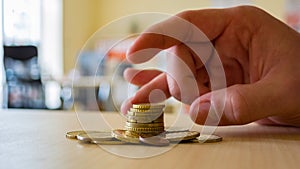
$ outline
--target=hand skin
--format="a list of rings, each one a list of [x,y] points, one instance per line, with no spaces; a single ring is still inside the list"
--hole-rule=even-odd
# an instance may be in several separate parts
[[[235,8],[198,10],[186,11],[177,14],[176,16],[184,19],[198,27],[210,40],[219,54],[221,60],[225,71],[227,88],[219,90],[226,90],[225,107],[220,121],[218,125],[238,125],[245,124],[256,121],[261,124],[272,125],[300,126],[300,34],[262,10],[258,8],[250,6],[240,6]],[[197,124],[204,124],[212,102],[211,97],[212,93],[210,89],[208,76],[202,63],[185,45],[180,42],[162,35],[145,33],[140,35],[128,51],[127,58],[131,63],[138,63],[146,61],[140,59],[141,56],[135,53],[141,50],[149,48],[168,49],[180,57],[189,66],[196,78],[200,94],[191,101],[185,102],[190,105],[190,116]],[[135,96],[124,102],[121,109],[125,113],[133,103],[141,103],[149,101],[148,97],[152,90],[158,89],[164,92],[166,98],[173,96],[177,99],[183,101],[180,97],[180,90],[173,80],[165,73],[154,70],[146,70],[140,71],[133,69],[127,69],[124,73],[124,77],[132,83],[141,87]],[[159,23],[151,28],[155,30],[158,27],[167,26],[168,20]],[[197,44],[197,41],[192,42]]]

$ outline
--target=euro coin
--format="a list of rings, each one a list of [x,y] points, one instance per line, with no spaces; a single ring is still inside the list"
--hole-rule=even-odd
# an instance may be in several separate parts
[[[164,119],[163,116],[156,117],[146,116],[129,116],[128,114],[127,119],[128,122],[145,123],[150,123],[155,122],[155,123],[159,122],[163,122]]]
[[[144,143],[148,145],[159,146],[168,146],[170,143],[170,141],[165,138],[161,136],[157,136],[147,137],[140,136],[139,139],[142,143]]]
[[[198,138],[197,136],[197,141],[201,143],[209,143],[218,142],[222,141],[222,137],[221,137],[217,135],[205,135],[201,134]]]
[[[164,131],[164,127],[156,127],[148,128],[138,127],[140,128],[136,127],[133,127],[125,126],[125,129],[130,131],[134,131],[139,133],[143,133],[143,132],[147,133],[154,132],[162,132]]]
[[[160,111],[156,112],[158,111],[154,112],[155,111],[151,112],[145,112],[147,111],[143,112],[135,112],[129,111],[128,110],[127,115],[132,116],[154,116],[158,117],[163,114],[163,111]]]
[[[130,112],[143,114],[150,113],[162,113],[163,111],[164,110],[159,108],[158,110],[157,108],[151,109],[144,109],[130,108],[129,112],[130,110]]]
[[[93,140],[90,142],[94,144],[105,145],[123,145],[127,143],[122,141],[115,139],[114,140],[106,141]]]
[[[161,109],[165,107],[165,105],[164,104],[154,103],[155,104],[147,103],[143,103],[141,104],[134,104],[133,103],[132,108],[139,109],[149,109],[153,108],[151,109],[157,108],[161,108]]]
[[[139,134],[135,132],[131,131],[124,130],[120,129],[117,129],[112,131],[112,136],[118,140],[129,143],[138,144],[140,143],[139,138]]]
[[[176,132],[166,133],[166,139],[167,139],[171,142],[178,142],[182,141],[191,140],[197,138],[200,134],[199,132],[195,131],[180,131]]]
[[[89,131],[80,130],[76,131],[70,131],[66,133],[66,137],[70,139],[77,139],[77,135],[82,134],[91,133],[96,132],[98,131]]]
[[[164,123],[134,123],[126,122],[126,126],[136,128],[151,128],[160,127],[164,127]]]
[[[166,129],[166,133],[172,133],[183,132],[187,132],[191,130],[183,128],[179,128],[175,127],[177,128],[170,128]]]
[[[137,123],[138,121],[136,119],[132,118],[127,118],[127,122],[133,123]]]
[[[93,140],[102,141],[110,141],[114,139],[115,138],[111,136],[111,132],[94,132],[90,133],[85,133],[79,134],[77,135],[77,139],[83,142],[92,142]]]

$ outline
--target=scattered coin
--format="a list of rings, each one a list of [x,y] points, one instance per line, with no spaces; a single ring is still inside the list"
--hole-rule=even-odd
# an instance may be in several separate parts
[[[111,132],[109,130],[108,132],[102,131],[104,132],[99,131],[97,132],[85,133],[79,134],[77,135],[77,139],[83,142],[92,142],[93,140],[100,141],[109,141],[114,140],[114,137],[111,136]]]
[[[157,136],[147,137],[139,136],[139,140],[144,143],[149,145],[158,146],[168,146],[170,143],[171,142],[167,139],[161,136]]]
[[[131,131],[124,130],[120,129],[117,129],[112,131],[112,136],[117,139],[121,141],[125,141],[124,142],[137,144],[140,143],[139,138],[139,134],[135,132]]]
[[[187,132],[191,130],[184,128],[168,128],[166,131],[166,133],[172,133],[183,132]]]
[[[170,133],[166,133],[166,139],[167,139],[171,142],[178,142],[182,141],[191,140],[197,138],[200,134],[199,132],[195,131],[183,131],[175,132],[175,131]]]
[[[128,143],[115,139],[113,140],[107,141],[93,140],[92,139],[91,143],[103,145],[123,145]]]
[[[80,130],[76,131],[71,131],[66,133],[66,137],[70,139],[77,139],[77,135],[82,134],[91,133],[96,132],[98,131],[89,131]]]
[[[222,137],[221,137],[217,135],[205,135],[201,134],[200,136],[196,138],[198,142],[205,143],[219,142],[222,141]]]

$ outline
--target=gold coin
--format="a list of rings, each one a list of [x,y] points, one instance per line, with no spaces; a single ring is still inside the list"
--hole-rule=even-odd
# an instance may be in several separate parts
[[[147,103],[143,103],[141,104],[134,104],[133,103],[132,108],[139,109],[144,109],[159,108],[163,108],[166,106],[164,104],[154,103],[156,104]]]
[[[164,119],[163,118],[159,118],[153,121],[151,122],[156,123],[164,123]]]
[[[125,126],[125,129],[130,131],[141,132],[147,132],[145,133],[154,132],[162,132],[164,131],[164,127],[159,127],[145,128],[141,128],[133,127]]]
[[[117,139],[124,142],[138,144],[140,143],[139,138],[139,134],[132,131],[130,131],[119,129],[117,129],[112,131],[112,136]]]
[[[80,130],[76,131],[70,131],[66,133],[66,137],[70,139],[77,139],[77,135],[82,134],[91,133],[96,132],[98,131],[89,131]]]
[[[139,128],[151,128],[160,127],[164,127],[164,123],[134,123],[126,122],[126,126],[128,127]]]
[[[100,132],[100,131],[98,132],[86,133],[82,133],[77,135],[77,139],[84,142],[91,142],[92,140],[103,141],[110,141],[114,139],[115,138],[111,136],[111,132],[110,131],[106,131]]]
[[[182,141],[191,140],[197,138],[200,134],[199,132],[195,131],[182,131],[174,132],[174,131],[170,133],[166,133],[166,139],[167,139],[171,142],[178,142]]]

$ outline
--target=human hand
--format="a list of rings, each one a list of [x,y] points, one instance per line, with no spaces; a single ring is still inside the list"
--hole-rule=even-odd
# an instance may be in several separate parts
[[[170,70],[175,71],[181,68],[173,64],[178,62],[176,58],[180,58],[188,67],[196,80],[199,93],[187,98],[182,97],[182,89],[189,88],[188,84],[157,70],[146,70],[140,71],[133,69],[129,69],[125,71],[124,76],[130,82],[137,85],[142,86],[135,96],[126,101],[122,106],[122,112],[126,112],[132,103],[138,103],[149,102],[149,95],[153,90],[158,89],[164,93],[163,99],[173,96],[177,99],[185,103],[190,104],[190,115],[195,122],[199,124],[204,124],[208,114],[211,105],[216,106],[220,102],[216,96],[212,100],[211,93],[226,90],[225,103],[224,111],[221,118],[219,125],[228,125],[245,124],[256,121],[263,124],[268,124],[300,126],[300,68],[299,70],[300,58],[298,53],[300,42],[300,34],[290,28],[286,25],[265,12],[255,7],[245,6],[225,9],[214,9],[187,11],[178,14],[177,16],[184,19],[193,24],[202,31],[209,39],[218,53],[221,61],[223,65],[226,77],[226,88],[221,88],[215,92],[211,90],[209,77],[203,62],[208,60],[201,60],[183,43],[172,38],[162,35],[150,33],[144,33],[139,36],[128,52],[127,59],[133,63],[139,63],[147,61],[154,56],[157,52],[153,52],[144,59],[139,52],[145,49],[166,49],[175,55],[169,58],[168,66]],[[171,30],[172,18],[152,26],[149,30],[154,32],[158,29]],[[193,39],[186,42],[194,45],[203,45],[203,41],[191,38]],[[183,36],[187,34],[192,34],[188,30],[176,31]],[[208,52],[206,56],[210,57],[214,54]]]

